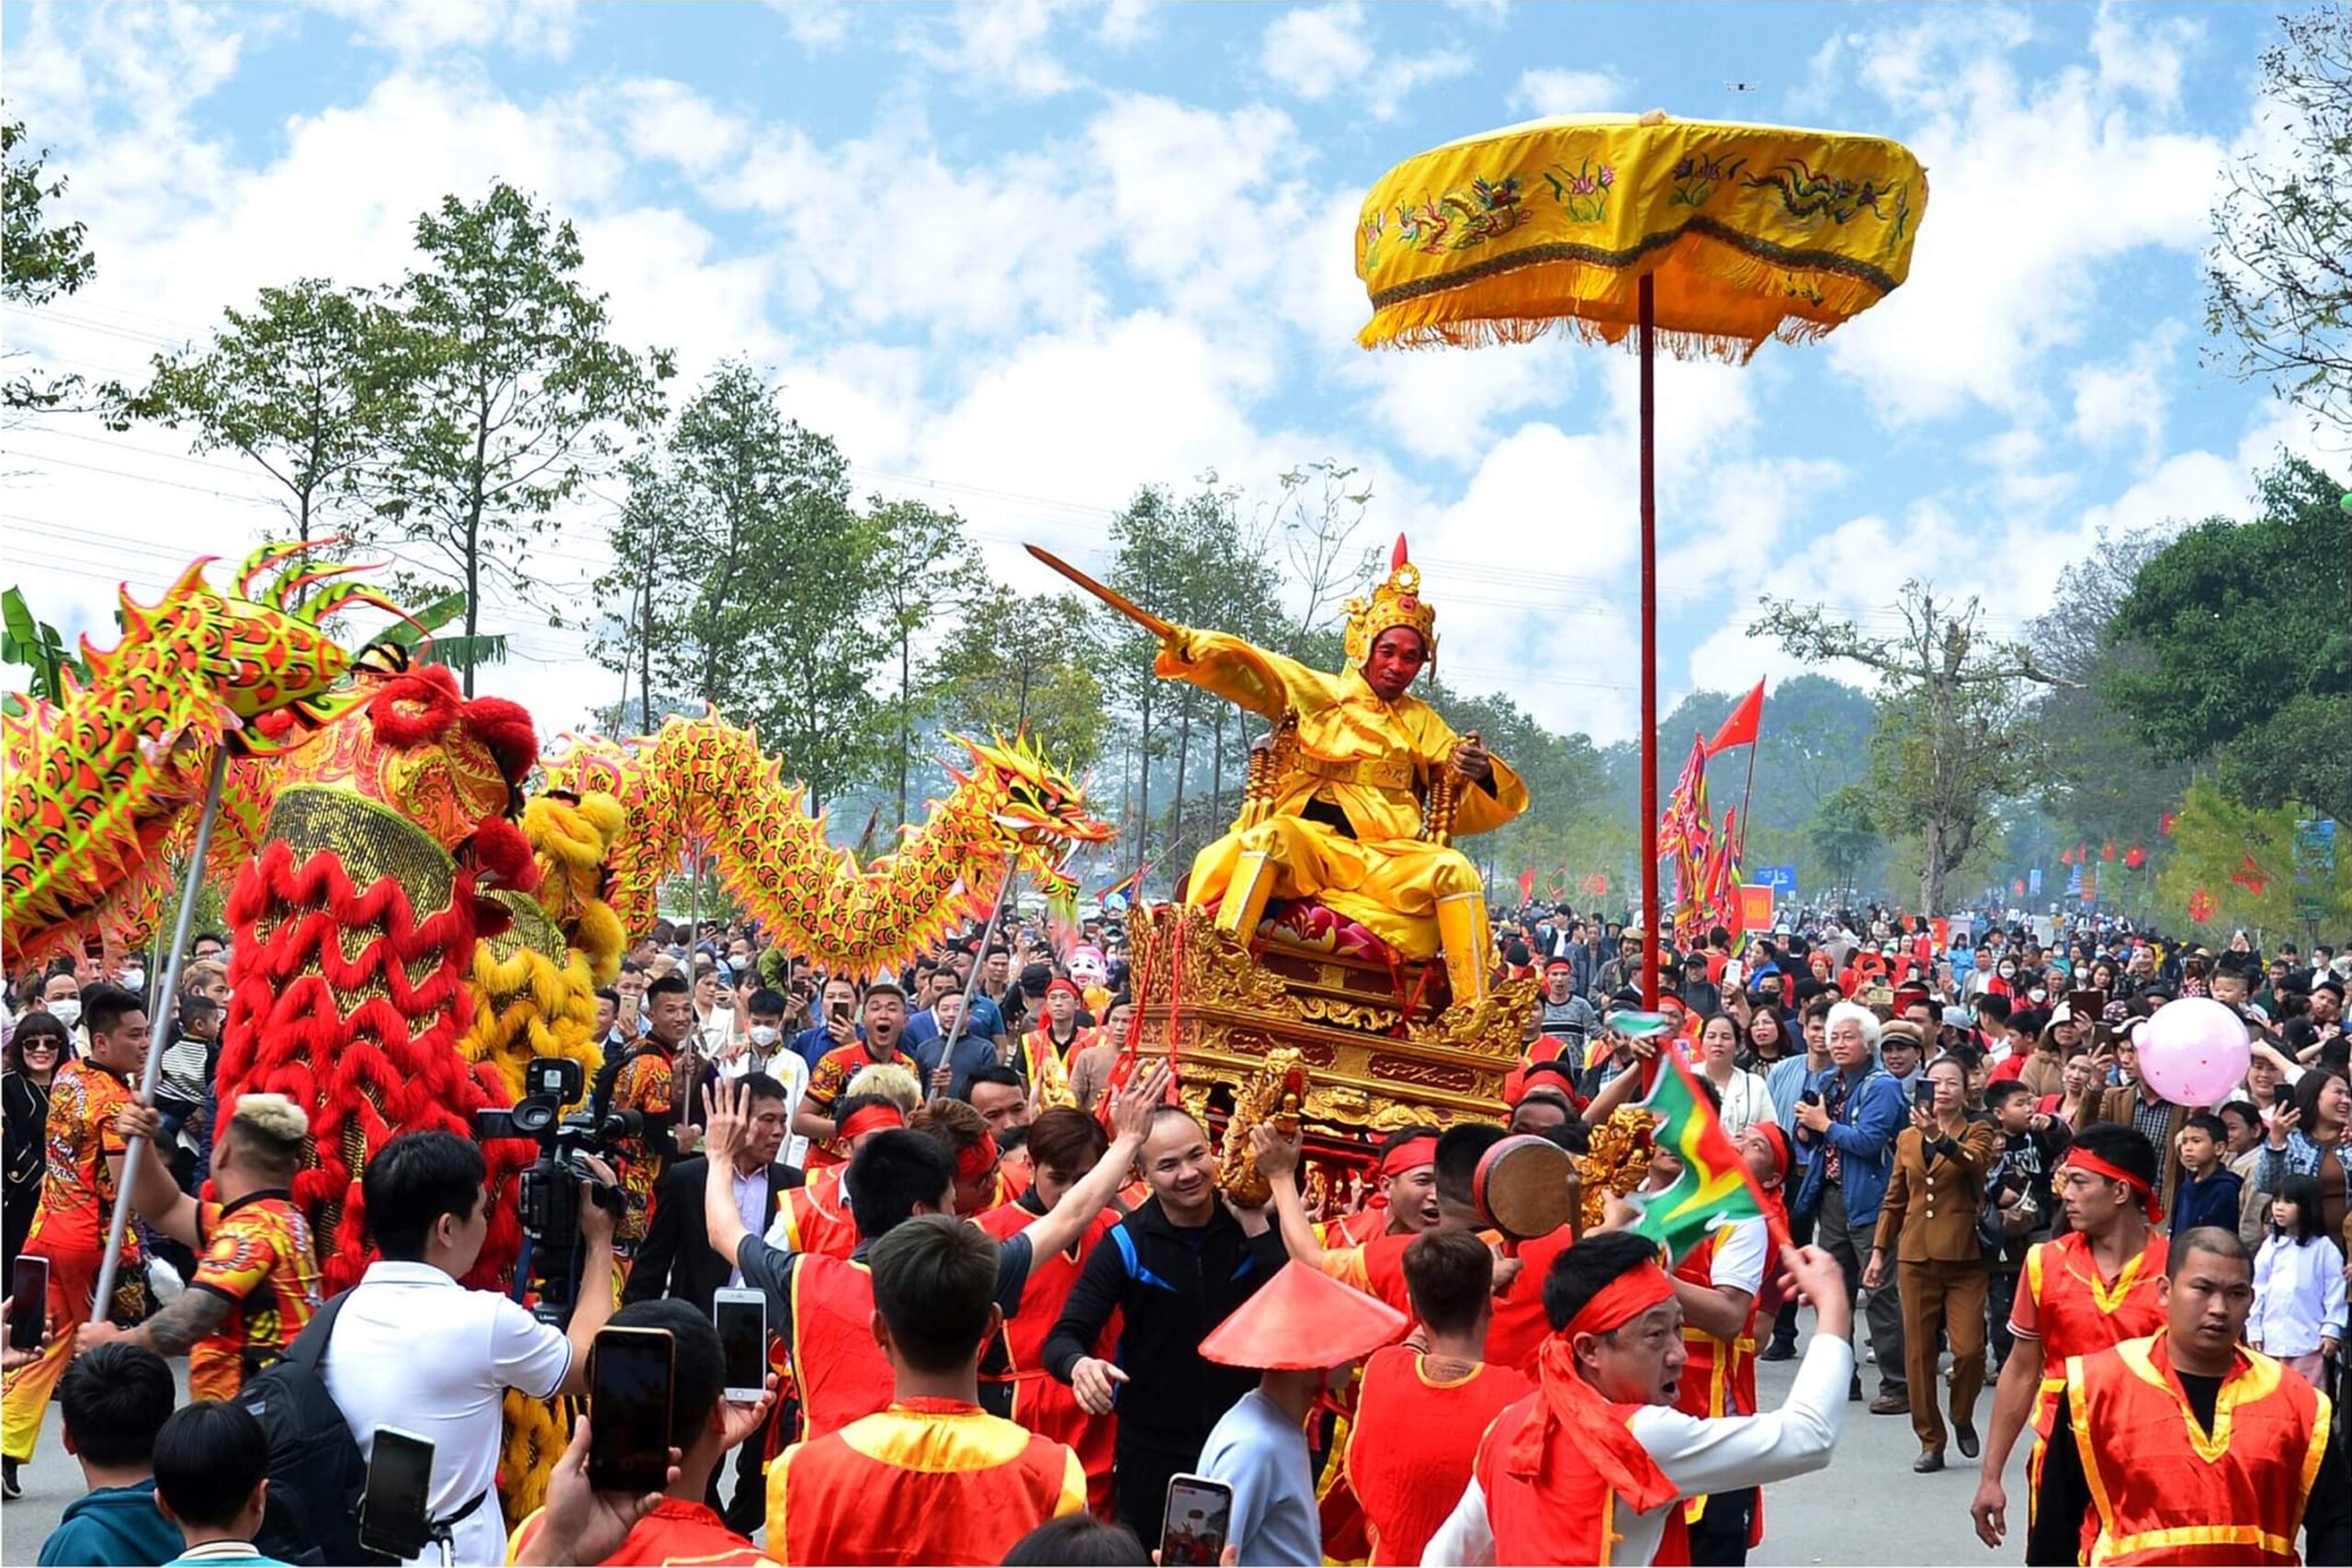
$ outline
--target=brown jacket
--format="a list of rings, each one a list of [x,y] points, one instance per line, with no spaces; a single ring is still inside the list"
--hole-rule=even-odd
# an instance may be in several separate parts
[[[2157,1228],[2169,1231],[2170,1213],[2181,1174],[2178,1159],[2178,1136],[2193,1110],[2180,1105],[2169,1105],[2164,1138],[2155,1151],[2159,1168],[2157,1191],[2166,1213],[2165,1223]],[[2099,1121],[2132,1127],[2141,1090],[2136,1084],[2109,1088],[2096,1099],[2086,1098],[2082,1111],[2083,1126]]]
[[[1961,1130],[1958,1158],[1930,1149],[1917,1128],[1905,1128],[1897,1139],[1893,1170],[1881,1211],[1873,1245],[1901,1262],[1952,1261],[1974,1263],[1984,1257],[1976,1228],[1985,1175],[1996,1156],[1996,1131],[1989,1122],[1971,1122]]]

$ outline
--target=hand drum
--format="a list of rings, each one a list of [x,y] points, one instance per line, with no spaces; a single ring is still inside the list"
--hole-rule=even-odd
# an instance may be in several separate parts
[[[1516,1240],[1546,1235],[1570,1221],[1574,1198],[1571,1187],[1574,1156],[1544,1137],[1525,1134],[1510,1136],[1494,1145],[1480,1160],[1474,1179],[1474,1198],[1482,1221]]]

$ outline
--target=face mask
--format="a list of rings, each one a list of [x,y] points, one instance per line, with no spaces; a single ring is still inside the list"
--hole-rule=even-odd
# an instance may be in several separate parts
[[[778,1038],[778,1030],[771,1026],[761,1025],[752,1027],[749,1032],[749,1038],[753,1044],[763,1047],[773,1045]]]
[[[47,1010],[71,1030],[79,1022],[83,1005],[78,996],[51,1000],[47,1004]]]
[[[2029,992],[2029,999],[2038,1003],[2047,999],[2048,993],[2045,988],[2037,987],[2032,988]]]
[[[2002,965],[1998,971],[2000,977],[2007,979],[2015,977],[2017,972],[2014,966],[2008,965]]]
[[[135,969],[126,969],[120,973],[119,984],[131,990],[138,990],[143,987],[145,980],[144,970]]]

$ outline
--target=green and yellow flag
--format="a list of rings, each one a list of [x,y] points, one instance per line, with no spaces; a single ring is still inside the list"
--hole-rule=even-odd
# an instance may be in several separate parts
[[[1678,1263],[1717,1225],[1752,1218],[1775,1219],[1778,1210],[1768,1204],[1720,1120],[1714,1105],[1694,1079],[1687,1063],[1670,1047],[1659,1051],[1652,1087],[1643,1104],[1661,1120],[1654,1137],[1679,1156],[1683,1169],[1672,1187],[1650,1196],[1634,1231],[1655,1239]],[[1787,1243],[1784,1221],[1772,1239],[1777,1246]]]

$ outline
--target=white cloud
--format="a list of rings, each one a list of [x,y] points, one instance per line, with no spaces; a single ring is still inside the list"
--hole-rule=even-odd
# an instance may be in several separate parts
[[[1267,74],[1306,101],[1318,102],[1362,78],[1374,62],[1374,51],[1365,32],[1364,8],[1353,0],[1343,0],[1340,4],[1285,9],[1265,30],[1260,62]]]
[[[2161,452],[2165,423],[2172,362],[2185,330],[2178,321],[2166,321],[2134,344],[2128,355],[2117,363],[2082,365],[2066,378],[2073,395],[2072,430],[2076,438],[2095,448],[2117,447],[2128,437],[2136,437],[2144,461],[2153,462]]]
[[[2103,0],[2094,18],[2090,41],[2101,87],[2115,95],[2134,94],[2165,109],[2178,107],[2186,53],[2203,41],[2205,27],[2194,17],[2178,17],[2150,19],[2147,12]]]
[[[412,59],[447,49],[480,49],[496,44],[521,52],[537,52],[560,60],[569,54],[575,12],[574,0],[507,0],[494,5],[479,0],[311,0],[318,7],[351,21],[358,39]]]
[[[707,174],[745,147],[749,130],[742,118],[721,110],[684,84],[662,79],[639,79],[623,84],[609,95],[622,111],[623,130],[631,152],[640,160],[667,159],[695,174]]]
[[[1107,0],[1098,7],[1100,18],[1094,35],[1097,40],[1113,49],[1131,49],[1158,35],[1161,0]]]
[[[810,53],[822,53],[837,50],[848,39],[853,8],[842,0],[766,0],[769,6],[782,16],[792,38]]]
[[[2070,68],[2039,80],[2023,80],[2012,57],[2032,35],[2029,18],[1997,8],[1933,11],[1916,27],[1855,38],[1844,58],[1858,60],[1860,81],[1884,100],[1898,132],[1927,166],[1932,188],[1907,284],[1830,339],[1831,363],[1863,380],[1891,420],[1948,416],[1973,401],[2000,409],[2030,396],[2038,367],[2052,351],[2080,339],[2093,317],[2099,280],[2108,263],[2147,249],[2193,253],[2204,244],[2223,148],[2212,135],[2166,127],[2126,107],[2094,73]],[[2095,202],[2097,221],[2067,219]]]
[[[1060,62],[1049,49],[1057,6],[1049,0],[988,0],[950,7],[944,22],[917,24],[909,34],[910,52],[947,73],[967,95],[990,97],[1007,94],[1028,98],[1050,97],[1078,86],[1080,81]]]
[[[1513,109],[1535,118],[1615,110],[1628,107],[1625,98],[1631,85],[1617,73],[1607,71],[1543,68],[1523,72],[1510,99]]]
[[[1449,350],[1352,352],[1348,377],[1373,390],[1372,412],[1392,439],[1412,455],[1464,464],[1474,462],[1491,445],[1494,422],[1505,414],[1564,403],[1577,385],[1577,358],[1584,351],[1564,340],[1547,339],[1501,353],[1469,353]]]

